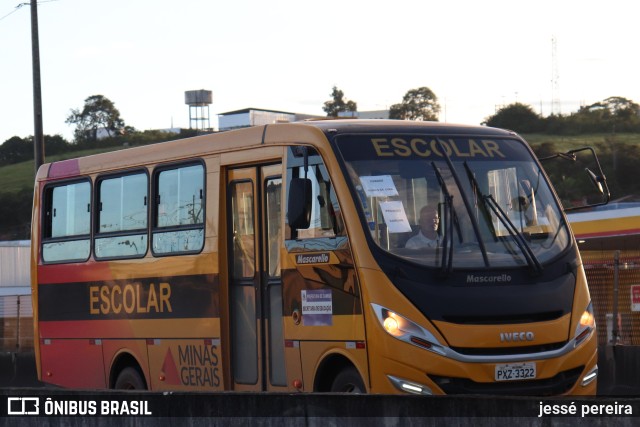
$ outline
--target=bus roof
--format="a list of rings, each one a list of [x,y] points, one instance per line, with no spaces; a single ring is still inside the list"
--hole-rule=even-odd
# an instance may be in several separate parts
[[[105,170],[130,168],[138,166],[190,158],[210,154],[249,149],[268,144],[310,142],[321,139],[324,134],[365,133],[374,131],[382,133],[415,133],[441,135],[448,134],[486,136],[514,136],[513,132],[482,126],[456,125],[446,123],[372,119],[368,120],[347,119],[312,120],[282,124],[272,124],[204,135],[110,152],[45,164],[38,171],[37,180],[69,178],[82,174],[98,173]]]
[[[333,119],[321,120],[312,119],[302,123],[316,126],[324,131],[335,130],[341,133],[349,133],[370,132],[373,130],[384,133],[392,133],[400,130],[404,133],[427,133],[436,135],[441,134],[471,135],[486,136],[513,136],[514,132],[501,129],[475,125],[466,125],[427,121],[388,120],[374,119]]]

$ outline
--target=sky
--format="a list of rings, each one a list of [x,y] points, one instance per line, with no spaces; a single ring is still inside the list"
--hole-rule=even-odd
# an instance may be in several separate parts
[[[184,101],[184,91],[203,89],[212,91],[213,101],[209,108],[213,127],[217,126],[216,114],[251,107],[324,116],[323,103],[331,99],[331,87],[336,86],[363,111],[386,109],[401,100],[408,90],[427,85],[437,96],[441,106],[440,121],[478,125],[501,106],[516,102],[526,103],[545,116],[552,112],[553,99],[559,101],[559,112],[566,114],[614,95],[640,102],[640,55],[635,51],[640,39],[634,2],[626,0],[574,0],[525,2],[509,0],[392,0],[324,0],[318,3],[301,0],[39,0],[38,13],[44,133],[72,139],[74,127],[64,122],[72,109],[81,109],[87,97],[100,94],[114,102],[126,124],[140,130],[189,127],[189,108]],[[34,133],[30,11],[29,0],[0,0],[0,143],[14,136],[26,137]]]

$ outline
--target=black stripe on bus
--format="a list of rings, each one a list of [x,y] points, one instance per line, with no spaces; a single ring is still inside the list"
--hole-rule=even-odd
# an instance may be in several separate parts
[[[95,320],[118,319],[204,318],[219,317],[219,281],[217,275],[196,275],[93,282],[83,282],[48,284],[40,284],[38,288],[39,321]]]

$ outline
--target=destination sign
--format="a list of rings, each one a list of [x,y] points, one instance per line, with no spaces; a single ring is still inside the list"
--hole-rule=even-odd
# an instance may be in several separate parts
[[[389,160],[398,159],[414,159],[437,160],[447,158],[458,161],[509,160],[531,160],[530,156],[522,143],[514,140],[459,137],[437,137],[404,135],[396,136],[368,135],[345,135],[338,140],[341,152],[347,161],[362,160],[385,159]]]

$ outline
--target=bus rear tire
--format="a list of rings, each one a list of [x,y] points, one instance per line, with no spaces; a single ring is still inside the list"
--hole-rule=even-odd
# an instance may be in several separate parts
[[[335,378],[331,386],[331,392],[363,394],[366,393],[366,389],[363,380],[355,367],[349,366],[340,371],[340,372]]]
[[[145,382],[138,370],[132,367],[125,367],[119,374],[114,385],[114,389],[121,390],[145,390],[146,388]]]

